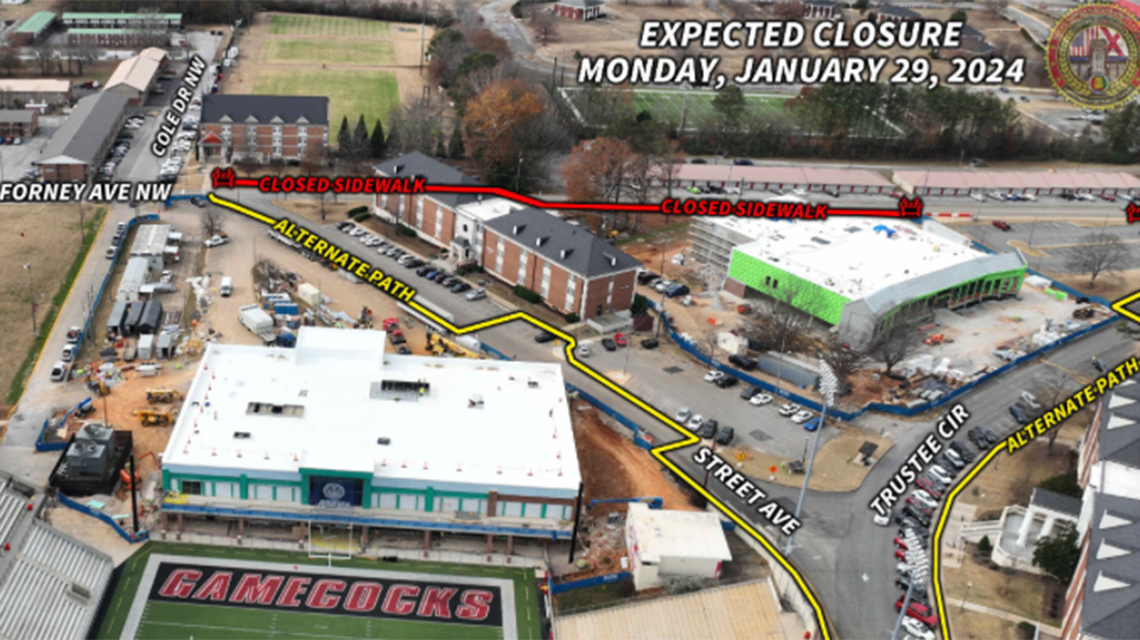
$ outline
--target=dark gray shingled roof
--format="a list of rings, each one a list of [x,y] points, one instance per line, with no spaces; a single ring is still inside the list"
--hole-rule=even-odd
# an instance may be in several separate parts
[[[422,153],[416,151],[376,165],[374,168],[385,177],[408,177],[417,176],[425,178],[429,184],[482,186],[480,182],[460,171]],[[481,197],[471,194],[433,193],[429,196],[451,208],[477,200]]]
[[[1140,385],[1127,380],[1124,385],[1119,386],[1104,397],[1105,408],[1101,413],[1101,419],[1098,428],[1100,432],[1098,440],[1098,458],[1118,463],[1134,468],[1140,468]],[[1109,429],[1108,424],[1114,417],[1119,426]],[[1130,404],[1120,404],[1120,399],[1137,400]],[[1109,408],[1115,398],[1117,403],[1116,407]],[[1135,424],[1121,424],[1122,421],[1130,421]]]
[[[490,220],[486,225],[500,235],[532,250],[539,255],[575,273],[588,278],[638,268],[641,263],[583,228],[538,209],[528,208]]]
[[[91,164],[102,159],[95,157],[102,145],[115,128],[115,124],[125,108],[128,101],[127,97],[117,93],[101,92],[79,99],[66,121],[56,131],[36,162],[42,164],[58,159],[60,164],[74,163]]]
[[[233,123],[243,123],[252,115],[259,123],[268,124],[277,116],[286,124],[298,123],[302,117],[311,125],[329,125],[329,98],[321,96],[234,95],[211,94],[204,97],[202,111],[202,123],[221,123],[226,115]]]
[[[1075,517],[1079,515],[1082,503],[1080,499],[1057,493],[1050,490],[1039,488],[1034,488],[1031,498],[1030,503],[1044,508],[1074,516]]]
[[[1140,628],[1140,501],[1101,493],[1093,495],[1094,505],[1087,548],[1087,569],[1081,613],[1080,627],[1084,635],[1111,640],[1135,639]],[[1106,584],[1110,579],[1122,584]]]
[[[920,14],[908,8],[895,6],[896,5],[884,5],[877,10],[878,13],[886,15],[892,15],[904,18],[921,18]]]

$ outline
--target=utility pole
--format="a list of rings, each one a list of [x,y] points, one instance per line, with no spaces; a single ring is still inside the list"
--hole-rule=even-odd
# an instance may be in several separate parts
[[[85,241],[85,223],[84,216],[83,205],[82,201],[77,203],[79,215],[80,222],[79,229],[80,227],[80,232],[81,246]]]
[[[834,402],[835,396],[839,388],[838,379],[828,364],[821,359],[819,365],[819,372],[821,376],[820,390],[824,401],[819,424],[816,429],[807,468],[799,497],[797,501],[794,518],[799,521],[818,448],[821,433],[823,432],[828,411]],[[789,556],[792,552],[795,535],[794,531],[789,537],[786,545],[784,555]]]
[[[28,289],[32,323],[34,337],[38,339],[39,335],[35,313],[36,313],[36,307],[33,290],[33,282],[31,268],[31,262],[24,264],[24,268],[28,273]]]

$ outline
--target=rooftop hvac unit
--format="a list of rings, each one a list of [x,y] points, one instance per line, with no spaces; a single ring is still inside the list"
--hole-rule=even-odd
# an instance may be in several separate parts
[[[95,424],[87,424],[76,433],[76,441],[89,441],[104,445],[109,444],[113,436],[113,430],[105,425]]]
[[[104,467],[110,451],[110,447],[94,442],[76,440],[67,452],[67,460],[72,469],[80,472],[93,473],[100,473]]]

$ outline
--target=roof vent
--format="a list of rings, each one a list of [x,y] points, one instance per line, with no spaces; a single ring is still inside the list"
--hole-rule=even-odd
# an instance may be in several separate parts
[[[484,406],[484,401],[481,395],[475,394],[470,397],[469,400],[468,408],[477,409],[482,409]]]
[[[535,247],[541,247],[549,240],[549,236],[540,236],[535,239]]]
[[[526,225],[514,225],[512,229],[512,234],[516,236],[523,232],[525,229]]]
[[[404,167],[405,166],[401,164],[397,164],[395,165],[394,166],[394,174],[399,174]]]
[[[616,267],[618,261],[617,257],[611,254],[605,253],[604,255],[606,260],[607,260],[611,267]]]
[[[573,253],[573,249],[564,249],[560,251],[560,255],[561,259],[565,260],[567,258]]]
[[[535,380],[528,380],[527,383],[528,388],[535,389],[539,388],[539,382]]]
[[[232,435],[236,439],[249,439],[251,436],[250,432],[243,432],[237,431]]]

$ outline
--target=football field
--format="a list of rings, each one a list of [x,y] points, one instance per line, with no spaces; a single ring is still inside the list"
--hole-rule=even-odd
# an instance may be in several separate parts
[[[406,561],[392,563],[361,559],[334,562],[286,552],[149,543],[125,563],[112,597],[107,602],[98,638],[183,638],[386,638],[537,639],[540,635],[537,583],[532,570]]]
[[[269,35],[332,36],[387,36],[390,29],[389,23],[376,21],[326,16],[296,15],[276,15],[271,18]]]
[[[377,119],[386,121],[389,111],[399,103],[399,91],[396,76],[389,71],[356,69],[303,68],[263,68],[258,75],[254,93],[266,95],[329,96],[330,100],[330,138],[336,135],[343,117],[347,116],[351,126],[355,124],[362,113],[370,130]]]

